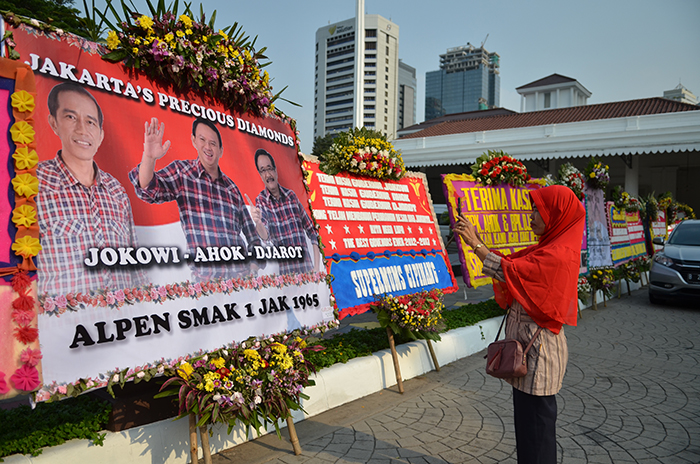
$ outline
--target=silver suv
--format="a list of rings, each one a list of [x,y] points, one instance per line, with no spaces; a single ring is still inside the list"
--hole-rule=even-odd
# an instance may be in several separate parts
[[[687,299],[700,297],[700,220],[686,220],[677,225],[669,237],[668,242],[664,243],[663,238],[655,238],[654,243],[665,247],[654,254],[650,274],[649,298],[652,303],[658,303],[665,299],[678,298],[683,298]]]

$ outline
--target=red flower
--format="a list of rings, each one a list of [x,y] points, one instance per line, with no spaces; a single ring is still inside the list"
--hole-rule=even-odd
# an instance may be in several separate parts
[[[21,362],[30,366],[35,366],[39,363],[43,356],[42,355],[41,350],[37,349],[38,350],[33,350],[27,347],[21,354],[20,358]]]
[[[40,384],[37,368],[25,364],[16,370],[14,374],[10,378],[16,389],[20,390],[29,391],[35,390]]]
[[[11,313],[13,321],[20,326],[26,326],[30,324],[35,317],[35,313],[30,310],[16,310]]]
[[[11,280],[11,284],[14,290],[18,293],[22,293],[30,285],[31,281],[30,277],[28,276],[27,272],[21,272],[14,275]]]
[[[4,395],[10,391],[10,388],[4,378],[5,377],[5,373],[4,372],[0,372],[0,395]]]
[[[25,344],[29,344],[37,340],[38,336],[38,329],[33,327],[23,326],[14,329],[14,333],[17,340]]]
[[[12,307],[17,310],[33,310],[35,303],[33,297],[25,295],[21,293],[12,303]]]

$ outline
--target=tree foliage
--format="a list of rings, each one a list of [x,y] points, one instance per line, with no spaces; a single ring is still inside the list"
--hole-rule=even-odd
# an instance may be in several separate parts
[[[74,8],[74,0],[0,0],[0,11],[9,11],[13,13],[42,21],[53,26],[81,36],[89,36],[85,21],[82,14],[78,9]]]

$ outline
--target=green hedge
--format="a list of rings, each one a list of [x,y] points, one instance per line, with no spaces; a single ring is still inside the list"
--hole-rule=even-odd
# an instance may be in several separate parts
[[[20,453],[35,456],[39,455],[44,447],[56,446],[75,438],[89,439],[101,446],[106,434],[101,432],[107,424],[111,410],[111,405],[103,401],[84,395],[79,397],[52,403],[39,403],[33,410],[27,405],[8,410],[0,410],[0,457]]]

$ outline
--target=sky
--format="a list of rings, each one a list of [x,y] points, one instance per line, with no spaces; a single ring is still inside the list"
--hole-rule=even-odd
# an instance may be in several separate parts
[[[591,92],[590,104],[660,96],[680,83],[700,97],[700,0],[593,0],[581,1],[557,0],[484,0],[479,2],[463,0],[365,0],[365,14],[379,14],[399,25],[399,58],[417,70],[417,122],[424,121],[425,73],[439,68],[439,55],[449,48],[470,43],[478,47],[485,39],[485,49],[500,54],[501,92],[500,106],[516,111],[520,111],[520,97],[515,88],[556,73],[575,79]],[[250,37],[257,36],[256,48],[267,47],[266,55],[272,63],[268,66],[274,93],[287,86],[282,96],[302,106],[300,108],[280,101],[277,106],[297,121],[303,153],[310,153],[313,145],[313,120],[315,33],[318,28],[355,16],[355,0],[300,0],[296,2],[268,1],[206,0],[202,2],[205,13],[217,12],[216,27],[223,28],[237,22]],[[148,12],[145,0],[132,0],[143,13]],[[193,1],[193,11],[199,11],[199,2]]]

